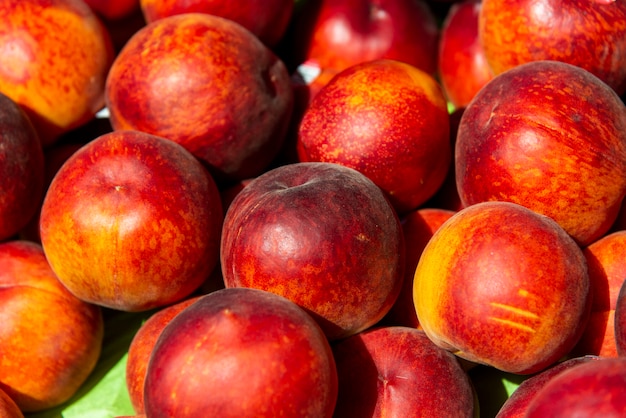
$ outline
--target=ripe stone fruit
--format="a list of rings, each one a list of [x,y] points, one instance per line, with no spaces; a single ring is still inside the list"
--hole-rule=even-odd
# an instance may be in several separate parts
[[[297,163],[281,166],[265,173],[253,180],[235,197],[225,217],[221,245],[221,263],[225,286],[257,288],[279,294],[298,304],[316,319],[329,339],[334,340],[354,334],[375,324],[387,313],[396,299],[401,287],[404,268],[404,245],[402,231],[397,215],[379,188],[360,172],[338,164],[318,162],[314,163]]]
[[[159,310],[147,319],[134,336],[129,347],[126,368],[126,384],[131,403],[136,413],[141,414],[145,413],[144,404],[144,385],[147,367],[149,362],[152,351],[158,338],[167,324],[179,313],[184,309],[199,299],[202,296],[194,296]]]
[[[464,0],[452,4],[445,17],[441,31],[438,49],[438,72],[442,86],[448,100],[457,108],[465,107],[482,87],[493,78],[493,74],[487,62],[479,36],[478,26],[481,0]]]
[[[331,417],[337,398],[337,373],[330,345],[316,322],[303,310],[294,303],[273,293],[247,288],[233,288],[220,290],[206,295],[179,313],[166,325],[157,341],[149,361],[145,383],[145,415],[152,417],[259,417]]]
[[[180,144],[202,161],[207,164],[218,182],[243,179],[255,176],[263,172],[277,154],[285,138],[293,106],[293,91],[289,75],[283,63],[253,34],[233,21],[203,13],[187,13],[157,20],[136,32],[118,55],[107,78],[106,99],[111,116],[111,124],[115,130],[128,129],[138,130],[169,139]]]
[[[618,356],[626,356],[626,279],[621,286],[616,304],[614,328],[615,337]]]
[[[298,133],[297,150],[300,161],[319,161],[341,164],[362,172],[384,191],[398,213],[405,213],[415,209],[436,193],[445,179],[452,156],[449,137],[450,125],[446,102],[439,84],[432,76],[408,64],[390,60],[376,60],[352,66],[336,76],[316,95],[302,119]]]
[[[609,85],[620,95],[626,92],[626,67],[623,62],[626,51],[626,1],[598,0],[587,1],[575,0],[483,0],[479,20],[479,35],[488,63],[496,75],[519,65],[538,60],[553,60],[570,63],[588,70]]]
[[[140,0],[84,0],[98,15],[109,21],[121,20],[130,16],[135,12],[139,10],[140,4]]]
[[[414,302],[421,327],[436,344],[471,362],[488,365],[505,372],[521,374],[531,374],[542,370],[559,360],[570,351],[578,340],[586,324],[591,301],[589,280],[585,259],[580,248],[568,234],[552,219],[510,202],[486,202],[473,205],[459,211],[437,230],[423,251],[414,275]]]
[[[104,93],[105,79],[113,58],[113,47],[109,34],[93,11],[83,1],[69,0],[22,0],[18,1],[5,1],[0,4],[0,54],[2,58],[0,65],[0,91],[22,106],[34,125],[44,145],[48,145],[56,141],[62,134],[86,123],[104,106]]]
[[[529,405],[525,417],[527,418],[560,417],[591,417],[616,418],[626,416],[626,358],[605,358],[578,365],[560,373],[548,382],[535,396]]]
[[[500,408],[495,418],[524,418],[528,406],[538,391],[542,388],[553,378],[559,374],[575,366],[591,361],[597,360],[602,357],[592,355],[577,357],[570,358],[552,366],[535,375],[530,377],[522,382]]]
[[[437,229],[456,212],[450,210],[435,208],[421,208],[404,216],[401,221],[405,243],[405,269],[402,289],[395,303],[383,320],[385,324],[420,328],[413,299],[413,282],[415,270],[423,250]]]
[[[98,137],[74,153],[61,167],[52,181],[44,200],[40,217],[40,233],[42,245],[53,269],[63,284],[79,298],[102,306],[125,311],[140,311],[167,305],[183,299],[199,287],[217,264],[222,216],[221,202],[214,180],[198,160],[181,146],[169,140],[137,131],[116,131]]]
[[[80,300],[70,293],[60,282],[51,269],[40,245],[32,242],[15,240],[0,244],[0,332],[0,388],[10,396],[23,412],[41,411],[62,404],[75,394],[95,367],[101,351],[104,326],[100,308]]]
[[[9,397],[4,390],[0,389],[0,415],[4,418],[25,418],[22,412],[12,398]]]
[[[162,18],[174,15],[193,12],[204,13],[222,17],[236,22],[250,31],[268,46],[273,47],[277,45],[287,30],[294,8],[295,0],[246,0],[235,2],[224,0],[140,0],[141,7],[145,20],[149,23]]]
[[[472,386],[466,373],[461,367],[454,355],[435,345],[422,331],[407,327],[377,327],[362,332],[340,341],[333,345],[333,352],[337,368],[339,387],[335,417],[383,417],[387,416],[404,417],[416,416],[431,417],[471,417],[478,416]]]
[[[437,46],[439,31],[437,20],[426,2],[418,0],[323,0],[316,2],[306,2],[303,9],[295,20],[296,29],[294,33],[290,53],[297,64],[310,60],[318,63],[321,69],[340,71],[356,64],[379,59],[388,59],[402,61],[414,66],[433,76],[437,68]]]
[[[606,233],[617,217],[626,189],[626,107],[613,90],[595,76],[579,67],[556,61],[536,61],[517,67],[499,75],[482,88],[465,110],[459,125],[456,146],[455,163],[457,187],[463,206],[485,201],[500,200],[517,203],[554,219],[581,245],[586,246]]]
[[[590,318],[585,330],[573,352],[577,355],[591,354],[606,357],[617,357],[617,351],[615,339],[615,309],[620,289],[626,278],[626,231],[616,231],[603,237],[586,247],[583,251],[587,261],[593,299]]]
[[[16,103],[8,97],[0,93],[0,242],[13,236],[29,222],[39,210],[44,191],[44,156],[41,142],[28,117]]]

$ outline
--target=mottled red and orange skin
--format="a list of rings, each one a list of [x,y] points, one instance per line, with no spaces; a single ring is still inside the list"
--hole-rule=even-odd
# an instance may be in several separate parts
[[[315,321],[293,302],[272,293],[250,288],[231,288],[217,291],[204,296],[173,318],[163,330],[156,343],[147,369],[144,398],[146,415],[152,417],[172,417],[275,418],[331,418],[337,400],[337,372],[329,342]]]
[[[61,135],[86,123],[104,106],[104,94],[105,80],[113,58],[113,45],[109,34],[95,14],[82,0],[11,0],[2,2],[0,9],[0,91],[21,105],[32,121],[44,145],[49,145],[57,140]]]
[[[279,42],[287,30],[294,8],[294,0],[241,0],[236,2],[221,0],[139,0],[145,20],[149,23],[169,16],[187,13],[205,13],[225,18],[238,23],[250,31],[269,47],[275,47]]]
[[[341,164],[359,171],[368,177],[384,191],[400,215],[415,209],[435,194],[445,179],[452,156],[449,138],[450,124],[446,101],[440,86],[432,76],[408,64],[390,60],[377,60],[352,66],[336,76],[317,94],[304,114],[298,131],[297,149],[299,161],[317,161]]]
[[[626,92],[626,67],[623,62],[626,54],[626,2],[619,0],[615,1],[607,0],[483,0],[479,20],[479,35],[488,63],[496,75],[521,64],[541,60],[556,60],[582,67],[597,76],[614,89],[620,95]]]
[[[222,216],[221,200],[214,181],[201,163],[181,146],[171,141],[138,131],[116,131],[98,137],[73,154],[56,174],[45,197],[40,216],[40,234],[42,244],[53,270],[70,291],[82,299],[100,305],[125,311],[141,311],[174,303],[189,295],[203,283],[218,261]]]
[[[373,328],[347,338],[333,345],[333,352],[337,368],[339,387],[335,416],[359,418],[370,417],[408,417],[412,416],[433,417],[478,417],[478,407],[475,403],[472,386],[466,373],[461,367],[455,356],[431,342],[424,332],[413,328],[397,326]]]
[[[581,245],[588,245],[606,233],[617,217],[626,189],[626,108],[615,92],[593,75],[578,67],[555,61],[537,61],[517,67],[495,78],[481,90],[465,110],[460,122],[457,138],[455,160],[457,189],[464,207],[479,202],[496,200],[511,201],[553,218]]]
[[[626,278],[626,231],[617,231],[602,237],[582,250],[586,258],[588,267],[593,299],[590,318],[584,333],[573,351],[573,355],[596,355],[604,357],[617,357],[617,351],[614,330],[616,304],[620,289]]]
[[[258,177],[237,195],[225,217],[221,245],[221,263],[225,286],[258,288],[284,296],[304,308],[317,320],[329,339],[339,339],[363,330],[377,323],[389,310],[399,294],[404,268],[404,244],[401,226],[396,214],[378,187],[363,175],[355,170],[333,163],[295,163],[277,168]]]
[[[441,84],[447,98],[456,108],[462,108],[466,106],[480,89],[493,78],[493,73],[487,62],[478,34],[478,19],[481,6],[481,0],[465,0],[452,4],[442,24],[441,33],[438,46],[438,73]]]
[[[626,358],[603,358],[577,365],[566,370],[554,377],[541,388],[529,404],[526,411],[525,418],[541,418],[548,417],[561,418],[591,416],[607,418],[616,418],[623,417],[626,413],[626,371]]]
[[[602,358],[594,355],[585,355],[587,356],[576,357],[565,360],[548,368],[537,374],[528,378],[521,383],[504,403],[497,413],[496,418],[524,418],[529,404],[540,389],[544,387],[552,378],[572,367]]]
[[[321,68],[340,71],[357,64],[378,59],[388,59],[402,61],[414,66],[433,76],[437,69],[437,46],[439,35],[438,22],[425,1],[417,0],[324,0],[317,2],[307,2],[298,20],[294,36],[293,56],[300,57],[301,62],[308,60],[316,61]]]
[[[104,325],[101,311],[99,307],[83,302],[70,293],[60,282],[51,269],[40,245],[32,242],[16,240],[0,244],[0,329],[0,389],[4,390],[24,412],[41,411],[61,404],[75,394],[94,368],[101,352]]]
[[[387,325],[396,325],[416,328],[420,328],[413,299],[413,281],[416,267],[423,250],[437,229],[456,212],[450,210],[435,208],[422,208],[405,215],[401,219],[405,244],[405,269],[402,289],[394,305],[382,321]]]
[[[29,119],[19,106],[8,97],[0,93],[0,242],[11,238],[33,218],[40,207],[44,192],[45,174],[45,169],[43,149],[39,137]]]
[[[626,357],[626,282],[625,280],[619,291],[615,309],[614,326],[614,332],[617,352],[619,357]]]
[[[152,351],[158,338],[167,324],[179,313],[184,309],[199,299],[202,296],[194,296],[159,310],[147,319],[134,336],[129,347],[126,368],[125,380],[130,400],[136,414],[142,414],[145,412],[144,407],[144,385],[147,367],[149,362]]]
[[[530,374],[545,369],[568,353],[578,341],[588,319],[591,303],[589,278],[582,250],[561,227],[549,218],[511,202],[486,202],[473,205],[458,212],[436,231],[422,253],[414,277],[414,302],[421,327],[436,344],[471,362],[488,365],[509,373]]]
[[[257,38],[238,24],[226,19],[202,13],[187,13],[157,20],[138,31],[126,44],[115,60],[107,79],[106,100],[111,116],[111,124],[115,130],[134,129],[163,137],[180,144],[209,166],[217,181],[246,179],[260,174],[278,153],[286,135],[293,106],[293,91],[289,75],[283,63]]]

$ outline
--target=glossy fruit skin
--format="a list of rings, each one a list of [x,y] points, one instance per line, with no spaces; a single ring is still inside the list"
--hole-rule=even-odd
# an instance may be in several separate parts
[[[297,148],[299,161],[317,161],[341,164],[362,172],[384,191],[398,213],[403,214],[415,209],[436,193],[445,179],[452,156],[449,140],[450,125],[446,102],[439,84],[432,76],[408,64],[390,60],[375,60],[350,67],[334,77],[315,97],[303,117],[298,133]]]
[[[456,184],[463,206],[485,201],[502,200],[520,204],[554,219],[581,245],[588,245],[607,232],[617,217],[626,189],[626,107],[612,89],[592,74],[578,67],[555,61],[538,61],[519,66],[496,77],[483,88],[465,110],[459,125],[455,153]]]
[[[247,0],[235,2],[224,0],[140,0],[141,8],[145,21],[149,23],[162,18],[183,13],[205,13],[225,18],[236,22],[250,31],[269,47],[273,47],[277,45],[287,30],[294,8],[295,0]]]
[[[52,271],[40,245],[29,241],[14,240],[0,244],[0,299],[2,306],[0,313],[0,386],[24,412],[40,411],[60,405],[76,393],[95,367],[100,355],[104,330],[104,324],[101,309],[78,299],[65,288]]]
[[[207,165],[218,182],[235,181],[255,176],[263,172],[278,153],[285,137],[293,106],[293,92],[287,68],[258,38],[237,23],[223,18],[201,13],[187,13],[157,20],[139,30],[126,44],[115,60],[107,79],[106,90],[106,102],[111,114],[111,123],[115,130],[137,130],[166,138],[180,144]]]
[[[444,91],[448,100],[457,108],[464,108],[482,87],[493,78],[493,73],[487,62],[479,36],[478,26],[481,0],[466,0],[455,2],[451,6],[442,25],[438,48],[438,73]]]
[[[486,202],[473,205],[459,211],[437,230],[423,251],[415,272],[413,298],[421,327],[436,344],[471,362],[488,365],[503,371],[518,374],[531,374],[543,370],[568,354],[580,337],[589,317],[591,297],[587,267],[580,247],[557,223],[520,205],[508,202]]]
[[[332,417],[337,395],[337,374],[331,348],[321,329],[311,317],[294,303],[273,293],[248,288],[221,289],[204,296],[174,317],[163,330],[157,341],[148,366],[145,384],[145,415],[152,417],[190,417],[207,416],[234,417]]]
[[[75,0],[12,0],[3,2],[0,6],[0,50],[3,57],[0,67],[0,91],[22,106],[33,124],[44,146],[52,144],[63,134],[88,122],[104,105],[104,90],[105,80],[113,59],[113,48],[110,35],[96,15],[84,2]]]
[[[81,299],[106,307],[127,311],[142,311],[174,303],[189,295],[201,285],[217,264],[219,253],[219,239],[223,217],[219,192],[211,176],[198,160],[181,146],[169,140],[137,131],[115,131],[98,137],[73,154],[58,171],[47,192],[41,211],[40,232],[42,244],[53,270],[66,287]]]
[[[626,413],[626,357],[618,358],[605,358],[584,363],[571,368],[559,374],[549,381],[535,396],[528,406],[525,417],[529,418],[552,417],[595,416],[609,418],[623,417]]]
[[[13,236],[28,223],[38,210],[44,193],[45,171],[43,148],[39,137],[28,117],[21,107],[7,96],[0,93],[0,242]]]
[[[518,65],[538,60],[555,60],[582,67],[598,77],[610,86],[619,94],[626,92],[626,68],[623,64],[623,57],[626,52],[626,5],[623,1],[583,0],[483,0],[479,21],[479,35],[489,64],[495,74],[499,74]]]
[[[369,329],[340,341],[333,345],[333,353],[337,366],[339,389],[335,416],[350,417],[396,416],[401,417],[414,416],[418,410],[418,415],[426,417],[475,417],[476,408],[471,383],[466,373],[461,367],[454,355],[433,344],[423,331],[408,327],[394,326],[388,327],[384,326]]]
[[[293,301],[306,310],[316,319],[330,340],[343,338],[372,326],[386,314],[398,296],[401,287],[404,268],[404,245],[402,231],[398,217],[380,189],[369,179],[356,170],[334,163],[312,162],[290,164],[268,171],[251,182],[235,197],[225,217],[221,245],[221,263],[225,286],[256,288],[276,293]]]

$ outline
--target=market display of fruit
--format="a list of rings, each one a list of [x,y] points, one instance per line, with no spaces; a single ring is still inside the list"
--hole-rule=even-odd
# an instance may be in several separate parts
[[[389,417],[467,418],[626,417],[626,7],[624,0],[0,0],[0,418],[304,417],[319,418]]]

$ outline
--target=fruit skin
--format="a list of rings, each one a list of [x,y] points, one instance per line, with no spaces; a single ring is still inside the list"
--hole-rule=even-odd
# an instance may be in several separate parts
[[[308,314],[294,303],[273,293],[247,288],[222,289],[204,296],[173,318],[163,330],[157,341],[148,366],[145,384],[145,415],[152,417],[190,417],[207,416],[234,417],[331,417],[337,398],[337,379],[336,368],[330,346],[319,326]]]
[[[41,242],[52,267],[62,283],[79,298],[102,306],[125,311],[141,311],[167,305],[181,300],[200,286],[218,262],[222,215],[221,202],[215,182],[202,164],[181,146],[169,140],[137,131],[115,131],[98,137],[74,153],[59,170],[50,185],[42,206],[40,221]]]
[[[249,287],[273,292],[294,301],[316,319],[330,340],[344,338],[374,325],[387,313],[396,299],[401,287],[404,268],[404,244],[401,226],[395,212],[380,189],[360,172],[337,164],[319,163],[296,163],[279,167],[265,173],[253,180],[235,197],[225,217],[221,245],[221,265],[226,288]]]
[[[162,18],[174,15],[193,12],[198,13],[205,13],[225,18],[236,22],[250,31],[269,47],[276,46],[287,30],[294,8],[295,0],[247,0],[235,2],[224,0],[140,0],[141,7],[145,20],[149,23]]]
[[[303,117],[298,133],[297,148],[299,161],[319,161],[341,164],[360,171],[386,192],[388,198],[399,213],[405,213],[415,209],[436,193],[445,179],[452,156],[449,140],[450,124],[446,102],[439,84],[432,76],[408,64],[390,60],[375,60],[352,66],[334,77],[315,97]]]
[[[200,298],[200,296],[194,296],[169,306],[162,308],[149,317],[139,329],[133,338],[129,347],[126,368],[126,385],[128,389],[129,397],[136,414],[142,414],[145,412],[144,405],[144,385],[146,372],[152,351],[158,339],[166,325],[180,312]]]
[[[626,281],[623,282],[619,292],[615,310],[614,331],[618,356],[622,357],[626,357]]]
[[[113,59],[113,47],[109,34],[96,15],[82,0],[13,0],[0,3],[0,53],[3,58],[0,64],[0,91],[19,104],[30,118],[44,146],[52,144],[63,134],[88,122],[104,105],[104,93],[105,79]]]
[[[402,217],[401,221],[405,244],[405,266],[403,284],[401,291],[394,304],[383,320],[385,325],[396,325],[416,328],[420,328],[413,299],[413,281],[416,268],[423,250],[438,228],[456,212],[451,210],[435,208],[421,208]]]
[[[570,358],[550,367],[539,373],[523,381],[505,402],[497,413],[496,418],[524,418],[528,406],[538,391],[542,388],[553,378],[559,374],[575,366],[591,361],[599,360],[600,356],[590,355],[585,356]]]
[[[62,404],[75,394],[94,368],[100,355],[104,329],[102,313],[99,307],[83,302],[68,292],[51,270],[40,245],[32,242],[15,240],[0,244],[0,299],[2,306],[0,313],[0,389],[4,390],[24,412],[40,411]]]
[[[478,26],[481,0],[464,0],[453,3],[445,17],[441,31],[438,48],[438,72],[442,87],[447,98],[456,108],[462,108],[468,105],[471,100],[480,89],[493,78],[493,74],[487,62],[479,37]]]
[[[130,16],[140,8],[140,0],[84,0],[98,15],[109,21],[121,20]]]
[[[18,104],[0,92],[0,242],[12,237],[26,225],[39,209],[44,191],[44,156],[41,142],[28,117]]]
[[[4,418],[24,418],[23,414],[15,402],[8,396],[4,390],[0,389],[0,415]]]
[[[356,417],[390,416],[405,417],[417,415],[427,417],[469,417],[478,416],[471,384],[466,372],[462,369],[454,355],[433,344],[423,331],[407,327],[374,327],[333,344],[333,353],[337,367],[339,387],[335,417]]]
[[[542,370],[568,354],[580,337],[589,316],[591,299],[588,271],[582,251],[569,235],[555,222],[524,207],[510,202],[486,202],[473,205],[459,211],[437,230],[423,251],[415,272],[413,297],[421,327],[436,344],[471,362],[488,365],[506,372],[521,374],[531,374]]]
[[[538,60],[555,60],[578,66],[591,72],[610,86],[620,95],[626,92],[626,68],[623,64],[623,57],[626,53],[626,5],[623,1],[587,0],[483,0],[479,20],[479,35],[488,63],[496,75],[519,65]]]
[[[378,59],[389,59],[405,62],[433,75],[437,68],[437,45],[439,34],[438,22],[426,2],[418,0],[324,0],[317,2],[307,2],[295,20],[296,29],[292,37],[294,42],[288,49],[290,57],[299,64],[308,60],[316,61],[321,68],[339,72],[355,64]]]
[[[293,89],[285,66],[260,40],[247,30],[233,21],[202,13],[186,13],[157,20],[136,32],[119,53],[107,78],[106,91],[106,102],[111,114],[111,124],[115,130],[132,129],[163,137],[182,145],[199,159],[208,165],[217,182],[234,181],[256,176],[264,171],[277,154],[284,140],[293,106]]]
[[[573,352],[577,356],[589,354],[605,357],[617,357],[617,350],[615,336],[615,310],[619,292],[626,276],[626,231],[617,231],[604,236],[582,250],[586,258],[588,267],[593,299],[590,318],[585,330]]]
[[[459,125],[455,153],[456,184],[463,206],[485,201],[502,200],[520,204],[554,219],[582,246],[586,246],[606,233],[616,218],[626,190],[626,107],[612,89],[590,73],[578,67],[555,61],[537,61],[519,66],[500,75],[484,86],[465,110]]]
[[[536,395],[528,406],[525,418],[553,417],[595,416],[606,418],[616,418],[626,416],[626,358],[606,358],[581,364],[563,372],[551,379]]]

